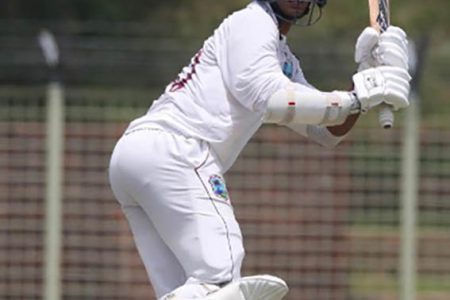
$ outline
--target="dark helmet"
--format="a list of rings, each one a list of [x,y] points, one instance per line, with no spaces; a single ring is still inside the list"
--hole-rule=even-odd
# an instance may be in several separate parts
[[[327,0],[315,0],[316,4],[320,7],[322,8],[323,7],[327,4]]]
[[[282,12],[276,0],[262,0],[268,2],[269,2],[276,16],[280,19],[298,25],[309,26],[318,22],[322,15],[322,8],[327,4],[327,0],[296,0],[298,1],[309,2],[309,6],[302,15],[296,16],[294,17],[288,16]]]

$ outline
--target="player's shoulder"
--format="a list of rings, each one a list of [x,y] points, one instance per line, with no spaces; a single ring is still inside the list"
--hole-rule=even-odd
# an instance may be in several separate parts
[[[259,22],[270,25],[276,26],[276,22],[272,15],[271,11],[270,11],[268,6],[260,1],[253,1],[244,8],[240,10],[235,13],[236,18],[254,22]]]
[[[278,27],[276,21],[272,15],[269,6],[264,3],[260,1],[253,1],[244,8],[235,12],[226,18],[224,22],[229,26],[239,29],[241,31],[250,31],[269,32],[278,33]]]

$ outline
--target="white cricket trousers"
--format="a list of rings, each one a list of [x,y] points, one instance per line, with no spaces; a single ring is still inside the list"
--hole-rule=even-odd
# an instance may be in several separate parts
[[[200,283],[221,284],[238,279],[244,254],[241,231],[235,217],[220,169],[207,142],[185,137],[156,128],[146,127],[139,127],[127,131],[120,139],[116,145],[111,158],[109,171],[110,183],[114,194],[119,202],[131,228],[138,251],[143,262],[157,297],[159,298],[179,287]]]

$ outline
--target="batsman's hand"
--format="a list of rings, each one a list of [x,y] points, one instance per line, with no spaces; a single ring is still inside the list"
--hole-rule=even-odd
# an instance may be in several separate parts
[[[359,36],[356,43],[355,48],[355,52],[354,57],[355,61],[358,65],[358,71],[362,71],[379,65],[376,59],[373,54],[374,50],[378,44],[380,34],[377,30],[372,27],[366,27]]]
[[[387,30],[380,35],[378,46],[374,50],[373,54],[380,65],[393,66],[403,68],[407,71],[409,66],[408,45],[407,35],[403,29],[399,27],[393,26],[389,26]]]
[[[408,71],[401,67],[381,66],[380,67],[372,68],[356,73],[353,77],[354,91],[361,105],[361,112],[366,112],[370,109],[384,102],[392,106],[395,111],[407,107],[409,104],[408,96],[410,91],[410,83],[411,77],[408,72]]]
[[[362,71],[372,67],[385,66],[393,66],[408,69],[408,45],[407,36],[405,32],[402,28],[394,26],[389,26],[387,30],[380,34],[374,28],[370,27],[365,28],[358,38],[355,47],[355,62],[359,64],[358,71]]]

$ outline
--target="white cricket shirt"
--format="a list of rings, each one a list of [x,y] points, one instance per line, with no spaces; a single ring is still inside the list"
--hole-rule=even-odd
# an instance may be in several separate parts
[[[306,89],[312,88],[305,80],[298,61],[287,46],[285,37],[280,36],[277,22],[268,3],[254,1],[245,8],[232,14],[223,21],[210,38],[206,40],[201,50],[193,57],[189,66],[184,67],[178,78],[169,84],[160,98],[154,102],[146,115],[132,122],[131,127],[139,126],[146,123],[156,124],[160,127],[209,142],[220,161],[224,172],[231,166],[248,141],[262,124],[268,99],[277,91],[293,81],[301,84]]]

